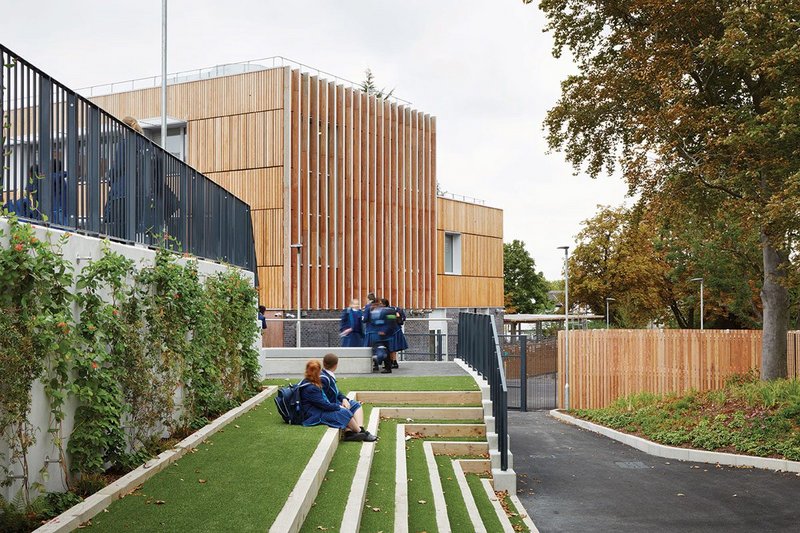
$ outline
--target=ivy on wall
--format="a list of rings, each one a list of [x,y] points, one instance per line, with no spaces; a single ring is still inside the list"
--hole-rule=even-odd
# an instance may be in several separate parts
[[[36,239],[33,228],[10,217],[6,246],[0,246],[0,376],[0,437],[9,447],[8,457],[0,457],[0,464],[21,464],[26,499],[32,478],[26,454],[38,436],[28,420],[31,407],[31,389],[36,379],[44,383],[51,407],[50,432],[59,451],[62,468],[67,476],[61,431],[64,401],[71,396],[79,401],[67,449],[74,480],[109,470],[127,471],[159,451],[164,434],[180,434],[202,425],[254,393],[258,384],[257,352],[252,345],[259,329],[254,318],[256,291],[234,268],[200,279],[197,260],[179,261],[175,253],[159,248],[153,263],[139,268],[129,259],[105,247],[102,256],[82,267],[73,277],[72,265],[60,255],[66,236],[54,244]],[[0,471],[0,482],[11,483],[10,470]],[[175,398],[183,398],[181,405],[175,405]]]

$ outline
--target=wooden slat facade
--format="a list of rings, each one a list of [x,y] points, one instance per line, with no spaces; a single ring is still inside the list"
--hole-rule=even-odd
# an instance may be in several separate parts
[[[502,210],[471,203],[438,197],[437,201],[437,283],[437,307],[452,308],[485,307],[503,307],[503,214]],[[458,233],[461,237],[461,263],[460,274],[445,274],[445,233]]]
[[[435,117],[287,67],[177,84],[168,87],[168,115],[187,122],[187,162],[251,205],[255,236],[261,302],[270,309],[293,309],[296,305],[297,254],[288,245],[302,242],[301,292],[303,309],[341,309],[353,298],[363,299],[371,291],[409,309],[431,309],[437,306],[437,218],[435,144]],[[140,119],[160,116],[160,90],[155,88],[92,98],[94,102],[120,118],[129,115]],[[463,285],[452,286],[450,301],[469,301],[468,306],[485,307],[484,300],[502,302],[502,280],[497,297],[471,301],[469,292],[456,297]],[[470,272],[489,273],[480,258],[469,259]],[[477,232],[474,246],[469,239],[470,250],[484,251],[489,243],[477,238],[489,235]],[[499,269],[502,277],[502,217],[500,213]],[[477,279],[465,282],[480,285]]]

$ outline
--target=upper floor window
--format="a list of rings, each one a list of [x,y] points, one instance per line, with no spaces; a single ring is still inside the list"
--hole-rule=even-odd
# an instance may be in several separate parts
[[[444,269],[446,274],[461,274],[461,234],[455,233],[445,233],[444,250],[444,256],[445,262]]]

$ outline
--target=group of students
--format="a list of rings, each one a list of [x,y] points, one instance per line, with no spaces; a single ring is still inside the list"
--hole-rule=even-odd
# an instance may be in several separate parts
[[[338,366],[338,358],[335,354],[329,353],[324,356],[321,363],[314,359],[307,361],[304,378],[298,385],[300,392],[300,403],[302,414],[302,425],[308,427],[322,424],[335,428],[345,430],[343,441],[372,442],[377,441],[377,436],[373,435],[364,428],[364,415],[361,405],[358,401],[349,399],[337,387],[335,372]]]
[[[346,347],[357,347],[370,346],[373,351],[373,371],[379,371],[383,373],[391,373],[393,369],[399,368],[397,361],[397,352],[408,349],[408,344],[402,328],[406,318],[405,311],[401,307],[391,306],[387,299],[376,298],[371,292],[368,296],[368,304],[362,309],[358,299],[353,299],[349,308],[343,310],[340,320],[340,328],[341,346]],[[379,369],[382,364],[384,369]]]

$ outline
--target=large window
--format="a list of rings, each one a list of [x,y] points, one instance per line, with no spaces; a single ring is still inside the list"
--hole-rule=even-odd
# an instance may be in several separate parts
[[[461,274],[461,235],[457,233],[445,233],[444,251],[445,267],[445,274]]]

